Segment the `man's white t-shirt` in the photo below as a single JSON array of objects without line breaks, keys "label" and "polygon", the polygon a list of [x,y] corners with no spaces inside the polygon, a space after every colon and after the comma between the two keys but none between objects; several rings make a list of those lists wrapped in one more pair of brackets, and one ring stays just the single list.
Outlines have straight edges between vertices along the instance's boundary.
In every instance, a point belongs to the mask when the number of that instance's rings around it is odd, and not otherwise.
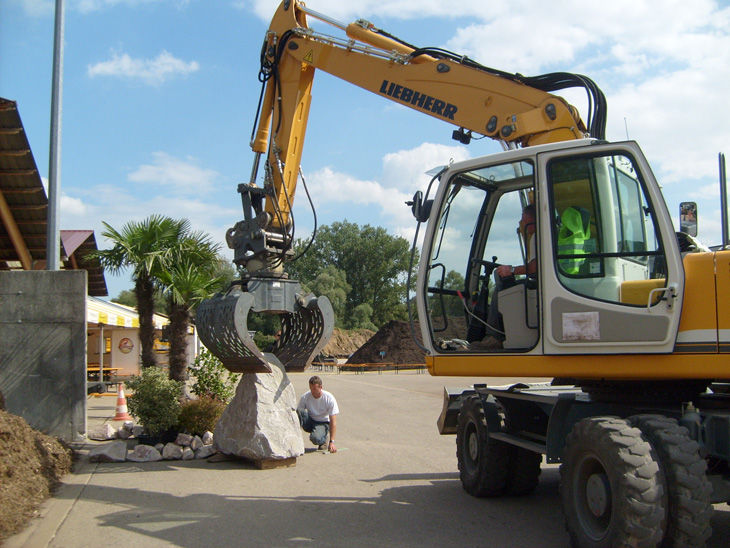
[{"label": "man's white t-shirt", "polygon": [[329,422],[329,416],[338,414],[339,410],[336,400],[332,394],[322,389],[321,397],[315,399],[310,390],[301,396],[298,406],[298,410],[307,409],[311,419],[318,422]]}]

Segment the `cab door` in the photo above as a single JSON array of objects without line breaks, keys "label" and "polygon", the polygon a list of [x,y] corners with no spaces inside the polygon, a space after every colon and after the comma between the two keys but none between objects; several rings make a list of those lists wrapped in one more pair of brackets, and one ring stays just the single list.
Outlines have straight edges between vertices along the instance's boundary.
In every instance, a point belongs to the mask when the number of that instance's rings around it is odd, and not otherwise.
[{"label": "cab door", "polygon": [[677,333],[683,297],[684,273],[672,221],[663,198],[648,164],[636,142],[597,145],[540,153],[537,158],[539,208],[541,301],[543,335],[542,340],[544,354],[667,353],[672,351]]}]

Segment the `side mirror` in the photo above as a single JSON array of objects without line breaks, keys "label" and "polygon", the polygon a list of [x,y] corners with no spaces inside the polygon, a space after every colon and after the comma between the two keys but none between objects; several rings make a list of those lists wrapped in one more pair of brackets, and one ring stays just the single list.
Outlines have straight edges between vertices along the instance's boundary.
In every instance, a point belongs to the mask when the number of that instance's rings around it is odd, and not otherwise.
[{"label": "side mirror", "polygon": [[411,210],[414,217],[418,222],[426,222],[430,215],[431,209],[433,204],[433,200],[426,200],[424,203],[423,194],[419,189],[414,195],[411,201],[406,202],[406,205],[411,206]]},{"label": "side mirror", "polygon": [[698,229],[697,212],[697,204],[694,202],[680,202],[680,231],[694,237],[697,236]]}]

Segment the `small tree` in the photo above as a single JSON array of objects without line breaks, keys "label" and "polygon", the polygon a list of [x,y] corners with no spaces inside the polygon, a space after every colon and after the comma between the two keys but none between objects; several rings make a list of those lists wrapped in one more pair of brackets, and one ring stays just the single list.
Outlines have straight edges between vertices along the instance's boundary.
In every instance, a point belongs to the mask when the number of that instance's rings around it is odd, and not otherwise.
[{"label": "small tree", "polygon": [[170,321],[169,333],[170,347],[169,359],[170,377],[176,380],[183,381],[187,379],[187,333],[191,320],[193,309],[199,302],[215,293],[221,281],[214,276],[214,269],[217,264],[219,245],[212,242],[210,236],[202,232],[187,232],[172,246],[166,266],[157,273],[157,279],[167,298]]},{"label": "small tree", "polygon": [[375,331],[378,329],[371,320],[373,311],[371,306],[367,303],[363,303],[354,308],[350,319],[350,323],[349,327],[353,329],[367,329]]},{"label": "small tree", "polygon": [[345,324],[344,320],[346,315],[345,308],[348,294],[351,290],[350,286],[347,282],[347,277],[345,272],[337,269],[334,265],[328,265],[319,272],[314,281],[309,284],[311,291],[318,296],[322,295],[327,296],[332,305],[335,316],[336,326],[342,328]]},{"label": "small tree", "polygon": [[180,398],[183,388],[182,383],[168,378],[165,372],[160,367],[149,367],[143,369],[141,375],[126,381],[125,386],[133,392],[127,399],[130,413],[137,418],[148,433],[154,436],[177,425],[180,408]]},{"label": "small tree", "polygon": [[114,244],[111,249],[97,251],[89,256],[99,260],[103,267],[116,274],[128,267],[133,269],[134,290],[139,320],[139,332],[141,351],[142,367],[148,367],[156,365],[154,349],[154,334],[155,330],[153,322],[156,273],[167,261],[172,244],[180,239],[181,235],[189,231],[189,222],[185,220],[176,220],[159,215],[153,215],[141,222],[131,221],[118,231],[104,221],[105,230],[101,234]]}]

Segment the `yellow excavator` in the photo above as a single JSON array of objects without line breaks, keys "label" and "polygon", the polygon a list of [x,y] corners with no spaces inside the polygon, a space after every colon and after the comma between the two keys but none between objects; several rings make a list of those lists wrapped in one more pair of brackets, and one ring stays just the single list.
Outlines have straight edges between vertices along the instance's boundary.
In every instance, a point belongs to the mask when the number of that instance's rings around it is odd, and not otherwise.
[{"label": "yellow excavator", "polygon": [[[409,203],[417,222],[426,226],[415,291],[422,345],[431,375],[553,377],[553,383],[498,387],[481,384],[446,394],[438,425],[441,434],[456,434],[458,468],[464,489],[473,496],[527,495],[537,486],[541,462],[561,463],[561,495],[567,528],[574,546],[702,546],[711,534],[712,503],[730,501],[730,317],[730,251],[704,251],[675,230],[656,178],[637,143],[605,141],[606,101],[600,89],[587,77],[563,72],[527,77],[494,69],[440,48],[418,48],[363,20],[344,25],[293,0],[284,0],[274,14],[261,51],[261,95],[251,144],[255,158],[249,183],[239,185],[244,218],[226,233],[241,275],[228,291],[201,304],[196,320],[202,341],[233,372],[270,372],[271,364],[254,343],[246,323],[250,312],[281,315],[281,336],[271,351],[289,371],[303,371],[326,343],[335,322],[328,299],[304,294],[298,282],[287,277],[284,266],[292,257],[293,205],[299,175],[315,70],[322,70],[389,100],[453,124],[453,137],[464,144],[482,135],[503,142],[504,152],[454,163],[438,171],[425,195],[419,191]],[[585,124],[575,108],[553,92],[577,86],[587,91],[589,111]],[[331,34],[309,28],[308,19],[318,20]]]}]

